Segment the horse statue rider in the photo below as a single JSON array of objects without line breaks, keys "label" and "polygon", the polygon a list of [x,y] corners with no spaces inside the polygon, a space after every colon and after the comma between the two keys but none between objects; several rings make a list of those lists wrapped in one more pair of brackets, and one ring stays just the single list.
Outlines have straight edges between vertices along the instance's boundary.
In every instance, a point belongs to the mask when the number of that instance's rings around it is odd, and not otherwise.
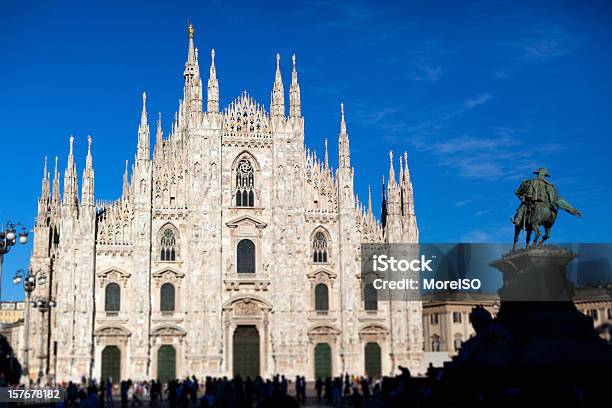
[{"label": "horse statue rider", "polygon": [[[535,238],[532,245],[540,245],[550,237],[550,231],[555,222],[558,210],[562,209],[571,214],[577,216],[582,214],[564,199],[558,195],[556,187],[549,181],[545,178],[551,177],[546,168],[540,168],[534,172],[538,177],[523,180],[515,192],[521,203],[512,219],[515,228],[514,243],[513,250],[515,250],[521,229],[526,232],[526,246],[529,247],[532,231],[535,231]],[[540,234],[539,226],[544,226],[545,231],[544,235],[539,242]]]}]

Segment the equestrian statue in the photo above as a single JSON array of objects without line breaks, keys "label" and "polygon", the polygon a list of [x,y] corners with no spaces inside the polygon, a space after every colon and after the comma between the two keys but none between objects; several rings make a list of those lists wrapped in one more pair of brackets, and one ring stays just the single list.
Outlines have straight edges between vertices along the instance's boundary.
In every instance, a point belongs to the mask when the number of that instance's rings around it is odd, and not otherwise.
[{"label": "equestrian statue", "polygon": [[[521,229],[524,230],[526,235],[526,247],[530,247],[531,235],[535,230],[535,238],[532,244],[533,246],[540,245],[550,237],[550,231],[555,222],[558,210],[562,209],[571,214],[577,216],[583,215],[564,199],[558,195],[556,187],[550,182],[546,178],[551,176],[545,168],[540,168],[534,172],[538,177],[522,181],[515,193],[521,202],[512,221],[515,226],[514,242],[513,250],[515,250]],[[539,226],[543,226],[545,231],[541,239]]]}]

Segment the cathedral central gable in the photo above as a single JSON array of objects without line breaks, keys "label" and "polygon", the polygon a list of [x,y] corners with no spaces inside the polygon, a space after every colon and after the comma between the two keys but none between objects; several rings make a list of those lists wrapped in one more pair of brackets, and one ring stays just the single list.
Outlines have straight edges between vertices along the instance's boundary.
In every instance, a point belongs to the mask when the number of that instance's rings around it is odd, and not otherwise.
[{"label": "cathedral central gable", "polygon": [[222,129],[223,137],[228,137],[268,139],[271,138],[271,131],[269,115],[265,110],[263,104],[256,102],[245,90],[241,95],[232,102],[229,106],[225,108],[223,114],[224,116]]}]

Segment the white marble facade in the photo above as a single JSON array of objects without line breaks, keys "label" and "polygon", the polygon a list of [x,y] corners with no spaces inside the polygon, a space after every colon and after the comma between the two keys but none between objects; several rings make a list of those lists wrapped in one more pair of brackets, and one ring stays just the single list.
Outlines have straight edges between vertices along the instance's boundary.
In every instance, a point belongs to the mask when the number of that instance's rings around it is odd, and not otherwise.
[{"label": "white marble facade", "polygon": [[[332,374],[376,372],[376,349],[380,354],[380,374],[396,372],[398,364],[420,371],[423,345],[421,303],[380,302],[366,310],[360,294],[360,242],[418,242],[418,232],[406,155],[399,158],[399,178],[395,175],[392,154],[388,182],[383,187],[385,208],[382,222],[374,218],[370,196],[366,206],[354,195],[354,177],[343,107],[340,116],[338,169],[329,168],[327,148],[322,159],[306,148],[295,56],[290,84],[288,115],[278,54],[269,112],[245,92],[224,109],[219,110],[219,89],[212,50],[207,89],[203,89],[193,31],[190,26],[183,96],[167,137],[162,134],[161,115],[158,119],[151,158],[149,122],[145,94],[138,133],[138,148],[129,172],[127,162],[122,196],[114,202],[95,202],[91,137],[80,189],[70,138],[70,149],[61,192],[57,160],[53,175],[44,170],[31,265],[34,270],[45,270],[51,283],[36,289],[34,295],[51,294],[59,303],[49,316],[46,345],[30,344],[33,355],[45,357],[46,373],[58,381],[103,376],[104,349],[114,346],[117,371],[122,378],[140,379],[157,377],[160,347],[173,346],[175,375],[234,375],[236,364],[235,333],[240,326],[255,327],[259,340],[249,352],[258,354],[258,373],[266,377],[277,373],[314,379],[318,364],[329,365]],[[332,352],[315,359],[315,349],[320,343]],[[375,351],[367,369],[364,349],[369,344]],[[34,338],[40,329],[40,320],[29,322]]]}]

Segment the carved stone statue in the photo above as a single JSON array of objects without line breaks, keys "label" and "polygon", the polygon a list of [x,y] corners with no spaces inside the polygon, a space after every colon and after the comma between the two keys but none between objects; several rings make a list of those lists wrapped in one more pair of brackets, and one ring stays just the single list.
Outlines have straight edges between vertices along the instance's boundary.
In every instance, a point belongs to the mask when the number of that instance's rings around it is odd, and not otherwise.
[{"label": "carved stone statue", "polygon": [[[521,203],[512,219],[512,221],[515,226],[514,244],[513,249],[515,249],[521,229],[526,232],[526,246],[528,247],[530,243],[532,230],[536,235],[532,245],[540,245],[550,237],[550,231],[555,222],[558,210],[562,209],[573,215],[581,216],[580,212],[569,204],[565,199],[558,195],[556,187],[545,178],[551,176],[545,168],[540,168],[533,173],[537,175],[537,178],[523,180],[515,192],[515,195],[520,199]],[[545,233],[539,242],[540,234],[539,226],[544,226]]]}]

